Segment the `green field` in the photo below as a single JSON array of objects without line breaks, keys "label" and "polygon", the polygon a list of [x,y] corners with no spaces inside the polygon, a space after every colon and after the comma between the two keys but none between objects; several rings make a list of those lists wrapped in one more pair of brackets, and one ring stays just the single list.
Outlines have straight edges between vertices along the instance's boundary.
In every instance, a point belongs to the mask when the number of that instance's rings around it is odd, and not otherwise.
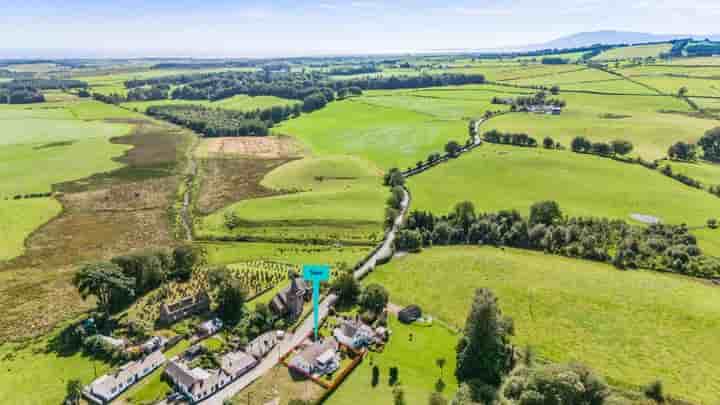
[{"label": "green field", "polygon": [[[625,139],[633,142],[635,148],[634,152],[647,160],[666,156],[668,147],[678,141],[695,142],[709,129],[718,125],[712,120],[695,118],[682,114],[662,113],[658,111],[669,111],[690,112],[690,108],[686,103],[675,98],[656,96],[620,96],[562,93],[559,97],[568,103],[561,116],[552,116],[532,114],[509,114],[495,118],[483,125],[482,130],[486,131],[493,128],[511,132],[526,132],[540,141],[546,136],[551,136],[568,148],[574,136],[584,135],[593,141],[610,141],[614,139]],[[625,116],[619,119],[606,118],[608,114]]]},{"label": "green field", "polygon": [[605,51],[593,58],[593,60],[600,60],[604,61],[609,60],[618,60],[638,58],[657,57],[662,53],[670,51],[672,45],[668,43],[663,44],[641,45],[615,48]]},{"label": "green field", "polygon": [[232,97],[214,102],[210,102],[206,100],[190,100],[174,99],[147,101],[129,102],[120,104],[124,107],[141,112],[145,112],[148,107],[162,105],[186,105],[190,104],[197,105],[203,105],[208,107],[228,109],[232,110],[249,111],[259,109],[267,109],[276,106],[294,105],[299,101],[270,96],[257,96],[237,95]]},{"label": "green field", "polygon": [[0,245],[0,262],[20,255],[24,250],[24,241],[27,236],[36,229],[50,220],[61,212],[61,206],[56,200],[49,198],[32,198],[34,199],[12,200],[0,200],[0,232],[3,236],[3,241]]},{"label": "green field", "polygon": [[0,346],[0,386],[4,387],[0,392],[0,403],[7,404],[37,405],[54,404],[62,403],[65,396],[65,384],[72,379],[79,379],[83,384],[87,384],[110,369],[109,365],[99,361],[95,361],[79,353],[68,356],[61,356],[51,352],[45,352],[49,339],[42,339],[27,346],[8,344]]},{"label": "green field", "polygon": [[[214,237],[226,235],[263,238],[312,240],[317,239],[368,243],[379,239],[382,234],[384,202],[387,197],[387,191],[381,184],[380,171],[367,161],[347,156],[334,157],[307,158],[286,164],[274,170],[265,177],[261,185],[274,190],[285,190],[289,193],[276,196],[241,201],[204,218],[198,233],[204,237],[209,236]],[[224,225],[227,211],[233,211],[242,221],[237,228],[230,230]]]},{"label": "green field", "polygon": [[709,343],[713,340],[720,323],[720,289],[682,277],[642,271],[623,272],[606,265],[558,257],[535,252],[485,247],[435,247],[418,254],[396,259],[372,273],[366,282],[382,283],[389,291],[392,302],[402,305],[418,304],[428,313],[459,326],[463,325],[475,288],[488,287],[498,295],[503,311],[514,318],[518,345],[533,345],[541,357],[558,361],[577,360],[588,364],[616,384],[636,386],[658,379],[663,381],[666,391],[674,395],[709,404],[720,396],[720,381],[712,378],[720,361],[720,349]]},{"label": "green field", "polygon": [[58,202],[47,198],[1,201],[19,195],[50,192],[54,184],[86,177],[95,173],[109,171],[119,168],[123,165],[113,159],[129,149],[128,145],[113,144],[108,139],[129,134],[132,128],[130,124],[106,122],[104,118],[137,118],[133,113],[92,101],[73,101],[41,103],[32,105],[0,105],[0,123],[3,128],[3,135],[0,139],[0,227],[8,237],[0,250],[0,260],[11,258],[23,253],[23,240],[34,230],[58,214],[61,208]]},{"label": "green field", "polygon": [[431,152],[441,152],[446,142],[450,139],[464,140],[467,136],[467,124],[458,120],[442,120],[433,115],[420,113],[403,108],[386,107],[368,104],[363,97],[334,102],[323,109],[286,122],[273,129],[275,133],[295,136],[309,146],[315,155],[350,155],[366,158],[384,169],[395,166],[403,167],[412,166],[419,160],[424,160]]},{"label": "green field", "polygon": [[[457,388],[457,381],[454,376],[456,358],[455,349],[459,336],[438,324],[432,326],[404,325],[394,317],[389,317],[389,327],[393,332],[390,341],[382,353],[371,353],[357,368],[329,399],[326,403],[330,405],[356,405],[360,398],[372,399],[373,403],[382,404],[392,403],[392,388],[388,383],[389,367],[398,367],[398,374],[408,404],[420,404],[427,403],[430,394],[435,391],[435,384],[440,377],[441,372],[434,362],[441,357],[447,361],[443,371],[443,377],[446,387],[443,393],[446,398],[452,398]],[[371,385],[373,365],[378,365],[380,372],[379,384],[375,387]],[[413,338],[409,340],[410,333]]]},{"label": "green field", "polygon": [[523,78],[515,80],[504,81],[503,83],[525,86],[543,86],[550,87],[554,85],[559,86],[561,90],[588,91],[637,95],[642,95],[655,94],[653,91],[637,84],[600,70],[587,68],[587,69],[571,71],[563,73],[533,77]]},{"label": "green field", "polygon": [[609,159],[563,151],[551,151],[538,148],[525,148],[487,144],[467,155],[410,179],[408,183],[413,195],[413,209],[430,210],[437,214],[446,214],[461,200],[471,200],[480,211],[495,211],[503,209],[517,209],[526,216],[533,202],[544,200],[557,200],[566,216],[612,217],[629,221],[632,213],[652,215],[672,224],[686,223],[691,226],[704,225],[707,219],[717,217],[720,212],[720,199],[704,191],[691,188],[663,175],[640,166],[617,162]]}]

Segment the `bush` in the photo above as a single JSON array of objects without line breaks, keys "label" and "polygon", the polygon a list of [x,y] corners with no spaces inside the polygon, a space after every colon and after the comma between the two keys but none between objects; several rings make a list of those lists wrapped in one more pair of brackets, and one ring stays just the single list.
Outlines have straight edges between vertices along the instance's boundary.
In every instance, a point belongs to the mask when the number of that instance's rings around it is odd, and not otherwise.
[{"label": "bush", "polygon": [[392,386],[396,385],[399,379],[399,368],[394,366],[389,369],[389,378],[388,383],[391,387]]},{"label": "bush", "polygon": [[663,391],[664,391],[662,382],[660,380],[656,380],[644,388],[644,393],[646,397],[656,401],[657,402],[662,403],[666,400]]}]

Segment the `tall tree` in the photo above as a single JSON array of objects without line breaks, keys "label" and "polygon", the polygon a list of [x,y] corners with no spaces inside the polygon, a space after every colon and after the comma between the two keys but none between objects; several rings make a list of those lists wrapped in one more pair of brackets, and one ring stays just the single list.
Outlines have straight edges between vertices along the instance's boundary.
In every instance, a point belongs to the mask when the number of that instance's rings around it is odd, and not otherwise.
[{"label": "tall tree", "polygon": [[228,325],[235,325],[241,318],[244,310],[244,306],[247,296],[245,289],[240,280],[230,279],[224,282],[220,288],[218,294],[218,313],[221,319]]},{"label": "tall tree", "polygon": [[129,302],[135,295],[134,287],[135,283],[134,279],[123,274],[122,269],[115,264],[108,262],[97,262],[83,265],[78,272],[74,275],[73,283],[80,293],[82,298],[85,299],[91,295],[96,296],[98,308],[99,309],[109,315],[112,311]]},{"label": "tall tree", "polygon": [[558,203],[554,201],[541,201],[532,205],[530,209],[530,224],[533,225],[539,224],[552,225],[554,221],[562,218],[562,214]]},{"label": "tall tree", "polygon": [[382,285],[376,284],[370,284],[365,289],[361,295],[360,300],[360,305],[365,309],[373,312],[377,314],[383,311],[389,300],[389,295],[386,289]]},{"label": "tall tree", "polygon": [[500,385],[502,378],[513,366],[513,348],[508,338],[514,333],[512,320],[503,316],[495,296],[489,289],[481,288],[476,291],[463,336],[460,340],[457,347],[457,363],[456,376],[460,382],[477,380],[484,384],[496,387]]},{"label": "tall tree", "polygon": [[66,392],[65,403],[71,405],[78,405],[82,396],[82,383],[77,379],[72,379],[67,382],[66,387]]},{"label": "tall tree", "polygon": [[701,139],[697,142],[703,149],[705,159],[713,161],[720,161],[720,126],[715,128],[707,131]]},{"label": "tall tree", "polygon": [[470,227],[475,221],[477,217],[474,205],[471,201],[463,201],[455,205],[453,214],[456,226],[460,226],[464,231],[466,235]]},{"label": "tall tree", "polygon": [[361,287],[359,283],[355,278],[351,272],[345,272],[334,279],[331,285],[330,289],[338,296],[338,300],[341,305],[351,305],[356,303],[361,291]]}]

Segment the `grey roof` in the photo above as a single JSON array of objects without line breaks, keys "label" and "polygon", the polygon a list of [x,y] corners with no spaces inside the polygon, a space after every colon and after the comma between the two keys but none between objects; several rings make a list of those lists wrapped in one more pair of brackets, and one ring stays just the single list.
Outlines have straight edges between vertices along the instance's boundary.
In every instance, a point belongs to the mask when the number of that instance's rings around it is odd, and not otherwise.
[{"label": "grey roof", "polygon": [[238,372],[254,366],[257,362],[254,357],[241,351],[233,352],[224,355],[220,360],[220,364],[223,371],[230,376],[234,376]]},{"label": "grey roof", "polygon": [[153,369],[165,362],[165,357],[162,352],[158,350],[139,360],[127,363],[114,372],[102,376],[94,381],[90,385],[90,389],[92,393],[102,396],[106,398],[111,398],[119,393],[116,389],[115,393],[111,390],[122,383],[127,383],[128,379],[140,374],[147,368]]}]

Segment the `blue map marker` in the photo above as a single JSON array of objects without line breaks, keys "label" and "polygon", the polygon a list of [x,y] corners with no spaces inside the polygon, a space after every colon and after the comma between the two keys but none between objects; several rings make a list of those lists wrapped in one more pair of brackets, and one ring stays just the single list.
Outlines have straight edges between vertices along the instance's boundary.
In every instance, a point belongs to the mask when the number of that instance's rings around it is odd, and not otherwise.
[{"label": "blue map marker", "polygon": [[313,294],[312,298],[313,302],[314,320],[314,331],[315,341],[318,337],[319,319],[319,291],[320,281],[329,281],[330,271],[330,267],[327,265],[303,265],[303,276],[304,280],[312,282],[313,290]]}]

